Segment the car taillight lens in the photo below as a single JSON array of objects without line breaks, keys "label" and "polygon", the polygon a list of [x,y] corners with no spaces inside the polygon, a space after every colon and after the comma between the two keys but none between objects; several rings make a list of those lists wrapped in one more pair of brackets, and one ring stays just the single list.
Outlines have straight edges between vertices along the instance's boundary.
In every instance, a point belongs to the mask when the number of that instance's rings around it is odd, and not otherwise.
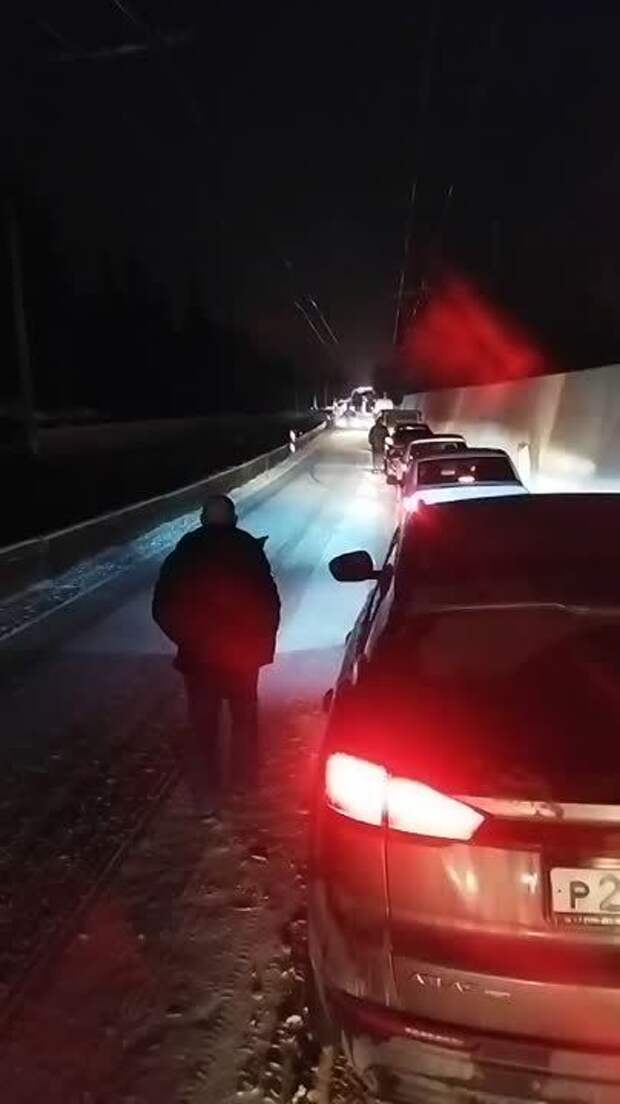
[{"label": "car taillight lens", "polygon": [[368,825],[381,826],[385,821],[389,827],[398,831],[440,839],[467,841],[471,839],[484,820],[484,816],[475,809],[420,782],[392,776],[380,765],[343,753],[334,753],[326,760],[325,789],[328,804],[341,814]]},{"label": "car taillight lens", "polygon": [[393,829],[414,834],[439,838],[469,841],[485,819],[477,810],[422,783],[402,778],[389,778],[387,799],[388,823]]},{"label": "car taillight lens", "polygon": [[382,824],[385,810],[387,773],[383,767],[347,754],[337,753],[329,757],[326,764],[325,784],[327,800],[331,806],[344,815],[367,824],[378,826]]}]

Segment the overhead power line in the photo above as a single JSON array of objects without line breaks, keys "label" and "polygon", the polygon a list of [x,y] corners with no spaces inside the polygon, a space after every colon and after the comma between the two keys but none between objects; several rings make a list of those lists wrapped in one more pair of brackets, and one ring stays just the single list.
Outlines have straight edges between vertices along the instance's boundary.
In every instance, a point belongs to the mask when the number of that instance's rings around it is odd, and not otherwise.
[{"label": "overhead power line", "polygon": [[309,301],[320,318],[325,329],[329,335],[332,341],[335,345],[339,345],[339,341],[332,329],[325,316],[318,305],[316,299],[309,297]]},{"label": "overhead power line", "polygon": [[203,123],[203,114],[200,106],[181,75],[170,60],[165,39],[156,27],[149,27],[145,21],[138,16],[126,0],[110,0],[110,2],[124,17],[144,34],[148,43],[153,47],[168,75],[174,82],[185,99],[191,113],[194,123],[200,127]]},{"label": "overhead power line", "polygon": [[[300,288],[293,263],[288,257],[280,255],[280,260],[287,271],[294,286],[295,306],[304,316],[315,332],[319,332],[317,324],[311,321],[310,312],[314,312],[329,339],[330,343],[338,347],[340,342],[324,313],[319,306],[315,295],[312,295]],[[320,334],[322,344],[327,345],[324,334]]]},{"label": "overhead power line", "polygon": [[505,10],[500,6],[494,12],[487,26],[487,37],[482,43],[480,62],[477,67],[477,79],[472,86],[465,125],[462,127],[454,158],[450,184],[446,191],[438,226],[428,259],[427,270],[440,260],[453,207],[454,194],[462,183],[472,165],[472,149],[475,145],[474,134],[476,130],[480,133],[485,101],[493,77],[495,57],[499,49],[505,14]]},{"label": "overhead power line", "polygon": [[169,54],[170,50],[191,41],[192,33],[186,29],[162,34],[156,26],[149,26],[145,20],[139,16],[126,0],[109,0],[110,4],[143,36],[140,41],[124,43],[114,46],[87,49],[69,39],[47,20],[37,19],[38,26],[64,49],[64,53],[52,59],[57,64],[85,61],[92,62],[125,59],[135,56],[144,56],[153,55],[157,57],[168,78],[176,85],[188,108],[195,125],[202,126],[204,121],[201,107],[181,74],[171,60]]},{"label": "overhead power line", "polygon": [[38,26],[42,30],[51,38],[60,45],[67,51],[78,51],[77,45],[69,39],[55,27],[45,19],[36,20]]},{"label": "overhead power line", "polygon": [[118,59],[122,59],[135,54],[143,54],[152,53],[156,50],[174,48],[186,44],[190,39],[190,32],[185,31],[161,36],[161,45],[150,40],[139,42],[125,43],[112,47],[104,47],[94,50],[73,50],[61,55],[55,60],[59,63],[86,61],[102,61]]},{"label": "overhead power line", "polygon": [[404,232],[402,261],[397,284],[396,305],[393,332],[393,346],[397,344],[399,335],[405,282],[408,272],[413,225],[422,157],[425,143],[426,119],[429,105],[436,41],[440,18],[440,0],[431,0],[429,14],[428,33],[424,57],[422,62],[418,89],[417,144],[415,162],[410,191]]},{"label": "overhead power line", "polygon": [[323,347],[329,348],[329,344],[314,323],[301,302],[296,300],[294,304],[297,309],[313,332]]},{"label": "overhead power line", "polygon": [[149,30],[146,25],[132,10],[123,0],[111,0],[111,3],[131,22],[142,31],[147,31]]}]

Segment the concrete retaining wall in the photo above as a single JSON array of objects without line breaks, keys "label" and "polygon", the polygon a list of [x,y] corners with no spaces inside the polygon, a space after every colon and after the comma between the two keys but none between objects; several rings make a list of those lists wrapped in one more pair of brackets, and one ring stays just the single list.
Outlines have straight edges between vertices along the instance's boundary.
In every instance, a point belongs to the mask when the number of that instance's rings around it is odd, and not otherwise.
[{"label": "concrete retaining wall", "polygon": [[463,433],[470,444],[504,447],[510,453],[526,480],[530,480],[535,489],[620,489],[620,364],[580,372],[551,375],[520,381],[439,391],[407,396],[404,405],[421,407],[432,428],[437,431],[453,430]]},{"label": "concrete retaining wall", "polygon": [[288,444],[172,492],[155,497],[59,531],[19,543],[0,550],[0,598],[16,594],[35,584],[54,578],[73,566],[114,545],[121,544],[181,515],[198,509],[208,493],[225,493],[287,462],[294,462],[303,455],[303,448],[324,429],[323,424],[297,439],[297,450],[293,460]]}]

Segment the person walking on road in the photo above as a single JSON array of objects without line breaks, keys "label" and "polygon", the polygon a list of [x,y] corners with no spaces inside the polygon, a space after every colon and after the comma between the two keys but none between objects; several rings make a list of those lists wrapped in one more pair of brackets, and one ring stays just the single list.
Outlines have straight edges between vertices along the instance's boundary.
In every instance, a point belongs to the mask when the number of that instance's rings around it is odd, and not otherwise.
[{"label": "person walking on road", "polygon": [[368,438],[372,454],[372,468],[374,472],[383,470],[385,441],[388,434],[387,429],[380,417],[375,422],[369,431]]},{"label": "person walking on road", "polygon": [[266,538],[256,538],[238,527],[234,502],[225,495],[213,495],[204,503],[200,527],[184,536],[163,564],[155,588],[152,611],[155,621],[178,649],[175,665],[185,679],[190,719],[189,745],[179,748],[197,812],[208,813],[216,808],[223,783],[218,727],[221,704],[228,700],[232,719],[231,762],[234,788],[246,789],[256,783],[258,767],[258,679],[260,668],[273,662],[280,612],[279,596],[264,549]]}]

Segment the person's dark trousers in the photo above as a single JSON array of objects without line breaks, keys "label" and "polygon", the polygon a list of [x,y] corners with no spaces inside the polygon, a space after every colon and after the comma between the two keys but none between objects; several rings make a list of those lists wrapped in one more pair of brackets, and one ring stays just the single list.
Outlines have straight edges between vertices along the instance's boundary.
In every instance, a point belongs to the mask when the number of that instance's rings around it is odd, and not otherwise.
[{"label": "person's dark trousers", "polygon": [[[187,779],[194,796],[198,787],[198,800],[222,791],[223,781],[219,729],[221,707],[224,700],[229,702],[231,714],[231,780],[233,787],[247,787],[256,784],[258,771],[258,669],[235,671],[222,671],[209,666],[185,675],[192,743],[190,755],[195,765],[194,776]],[[192,773],[191,763],[187,768]]]},{"label": "person's dark trousers", "polygon": [[383,465],[383,454],[382,450],[373,448],[372,450],[372,465],[373,471],[377,471],[382,469]]}]

